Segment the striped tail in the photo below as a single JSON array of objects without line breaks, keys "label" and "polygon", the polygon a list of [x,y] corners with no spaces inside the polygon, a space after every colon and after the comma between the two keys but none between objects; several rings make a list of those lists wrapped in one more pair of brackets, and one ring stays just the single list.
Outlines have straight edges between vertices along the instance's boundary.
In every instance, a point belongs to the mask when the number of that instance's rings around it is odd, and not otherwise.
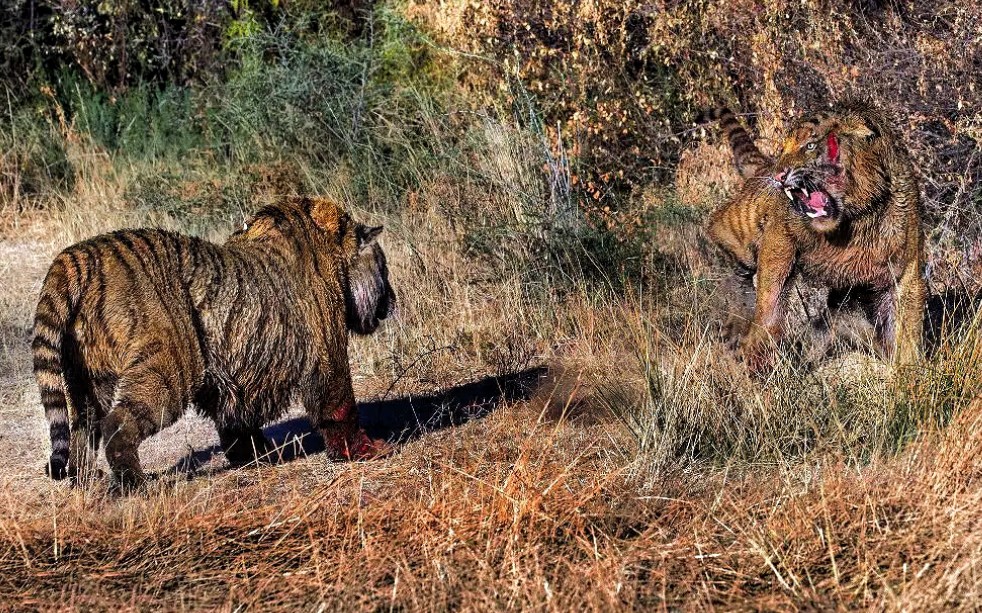
[{"label": "striped tail", "polygon": [[703,123],[710,121],[719,121],[734,154],[734,160],[740,174],[746,179],[756,175],[761,168],[771,165],[773,161],[759,150],[748,132],[729,109],[724,107],[705,111],[697,121]]},{"label": "striped tail", "polygon": [[70,431],[68,410],[63,372],[63,339],[76,311],[81,290],[79,280],[85,262],[79,262],[78,256],[67,249],[56,258],[49,270],[42,287],[34,323],[34,338],[32,346],[35,374],[49,427],[52,450],[47,469],[48,474],[55,480],[64,479],[68,473]]}]

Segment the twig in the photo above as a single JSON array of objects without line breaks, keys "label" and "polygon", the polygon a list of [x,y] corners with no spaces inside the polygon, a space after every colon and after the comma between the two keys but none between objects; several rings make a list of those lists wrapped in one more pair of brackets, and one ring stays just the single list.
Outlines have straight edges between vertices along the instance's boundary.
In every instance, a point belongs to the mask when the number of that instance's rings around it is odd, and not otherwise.
[{"label": "twig", "polygon": [[434,348],[426,351],[421,354],[399,373],[395,379],[381,396],[381,400],[387,399],[389,394],[402,378],[418,363],[424,358],[441,351],[448,350],[454,350],[457,348],[453,345],[446,345],[446,346]]}]

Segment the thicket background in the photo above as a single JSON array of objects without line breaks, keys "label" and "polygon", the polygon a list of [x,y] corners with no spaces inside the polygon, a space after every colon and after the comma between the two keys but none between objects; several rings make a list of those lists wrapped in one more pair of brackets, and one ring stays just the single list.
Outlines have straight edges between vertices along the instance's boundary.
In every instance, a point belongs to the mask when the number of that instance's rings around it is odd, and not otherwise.
[{"label": "thicket background", "polygon": [[726,151],[693,128],[693,118],[705,107],[727,104],[745,115],[767,150],[790,117],[843,96],[861,96],[892,111],[924,178],[934,250],[964,266],[980,233],[982,102],[981,10],[972,2],[806,0],[802,2],[658,1],[430,1],[190,0],[9,0],[0,9],[0,79],[6,98],[0,126],[0,204],[21,209],[71,191],[80,171],[69,150],[74,139],[97,148],[132,174],[130,199],[152,207],[187,207],[172,195],[196,168],[213,180],[220,166],[222,179],[199,198],[202,211],[240,197],[262,180],[279,189],[341,189],[365,206],[394,210],[447,189],[467,192],[465,209],[446,212],[463,222],[477,252],[517,232],[512,249],[554,254],[573,242],[604,247],[649,238],[667,198],[703,209],[734,181],[719,170]]}]

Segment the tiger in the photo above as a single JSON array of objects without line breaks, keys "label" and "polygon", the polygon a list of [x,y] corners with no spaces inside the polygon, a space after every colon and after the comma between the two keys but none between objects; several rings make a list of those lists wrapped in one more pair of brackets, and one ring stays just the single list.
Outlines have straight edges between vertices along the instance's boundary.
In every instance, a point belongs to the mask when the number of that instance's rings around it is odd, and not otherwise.
[{"label": "tiger", "polygon": [[386,442],[370,439],[358,423],[347,353],[348,331],[363,335],[373,333],[396,306],[384,252],[377,240],[382,228],[357,224],[343,208],[328,198],[288,197],[260,209],[222,244],[159,229],[121,230],[82,241],[61,251],[54,259],[43,282],[34,320],[33,367],[49,428],[51,453],[46,469],[52,479],[79,478],[90,469],[102,441],[114,483],[128,491],[147,481],[138,454],[139,443],[179,419],[191,405],[214,422],[228,462],[234,466],[265,458],[273,449],[260,427],[282,415],[296,398],[323,439],[330,458],[363,460],[386,452]]},{"label": "tiger", "polygon": [[829,288],[825,313],[855,308],[872,323],[877,351],[885,360],[912,364],[922,355],[924,310],[927,296],[922,202],[918,181],[906,149],[884,111],[859,100],[844,100],[827,109],[807,113],[792,123],[777,159],[758,166],[735,195],[709,216],[706,227],[709,237],[729,255],[743,273],[744,287],[753,282],[755,296],[752,320],[737,343],[751,370],[760,371],[771,363],[774,345],[783,339],[787,296],[791,279],[800,274],[805,281]]}]

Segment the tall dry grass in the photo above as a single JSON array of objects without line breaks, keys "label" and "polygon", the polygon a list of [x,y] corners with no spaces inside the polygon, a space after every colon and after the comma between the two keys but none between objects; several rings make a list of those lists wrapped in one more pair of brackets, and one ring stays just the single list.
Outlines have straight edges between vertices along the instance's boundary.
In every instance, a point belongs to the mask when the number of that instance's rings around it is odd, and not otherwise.
[{"label": "tall dry grass", "polygon": [[901,455],[858,466],[832,456],[795,466],[713,469],[698,467],[652,473],[603,427],[537,422],[534,412],[511,412],[493,417],[465,433],[417,444],[385,463],[351,466],[312,486],[298,474],[268,468],[254,477],[229,475],[121,501],[82,491],[56,495],[45,517],[22,513],[20,504],[8,500],[0,559],[6,603],[15,607],[59,605],[84,608],[284,608],[307,607],[457,609],[685,608],[694,609],[876,608],[934,610],[972,607],[979,594],[978,482],[974,456],[978,451],[978,403],[947,430],[924,437]]},{"label": "tall dry grass", "polygon": [[[809,371],[790,358],[768,382],[754,382],[714,334],[719,300],[705,274],[716,266],[696,244],[698,218],[670,217],[659,240],[639,254],[642,275],[621,280],[583,276],[565,259],[539,255],[539,268],[527,269],[535,250],[505,260],[474,251],[466,227],[446,211],[464,210],[473,195],[437,176],[399,213],[352,209],[366,219],[387,224],[384,239],[400,301],[399,314],[377,335],[352,343],[351,360],[361,398],[417,394],[546,361],[552,372],[532,400],[504,406],[486,418],[409,442],[390,460],[333,466],[316,455],[280,466],[165,474],[145,492],[120,499],[98,485],[74,490],[45,481],[37,464],[17,467],[38,472],[29,485],[7,495],[0,524],[0,587],[10,608],[163,609],[317,608],[384,609],[601,609],[969,608],[978,594],[982,544],[975,536],[981,492],[974,463],[981,414],[978,321],[953,334],[932,359],[914,372],[889,372],[873,358],[849,351]],[[20,226],[36,228],[40,252],[119,224],[160,224],[219,238],[224,219],[136,207],[126,198],[146,169],[122,167],[81,141],[77,180],[70,196],[21,217]],[[231,193],[190,174],[169,186],[189,208]],[[533,164],[542,151],[519,140],[493,160],[502,185],[515,180],[507,164]],[[261,181],[241,187],[250,202],[275,197]],[[28,326],[30,308],[9,308],[13,330]],[[4,375],[21,380],[28,377],[29,359],[18,359]],[[9,336],[10,351],[26,358],[26,341]],[[24,401],[40,413],[33,393]]]}]

